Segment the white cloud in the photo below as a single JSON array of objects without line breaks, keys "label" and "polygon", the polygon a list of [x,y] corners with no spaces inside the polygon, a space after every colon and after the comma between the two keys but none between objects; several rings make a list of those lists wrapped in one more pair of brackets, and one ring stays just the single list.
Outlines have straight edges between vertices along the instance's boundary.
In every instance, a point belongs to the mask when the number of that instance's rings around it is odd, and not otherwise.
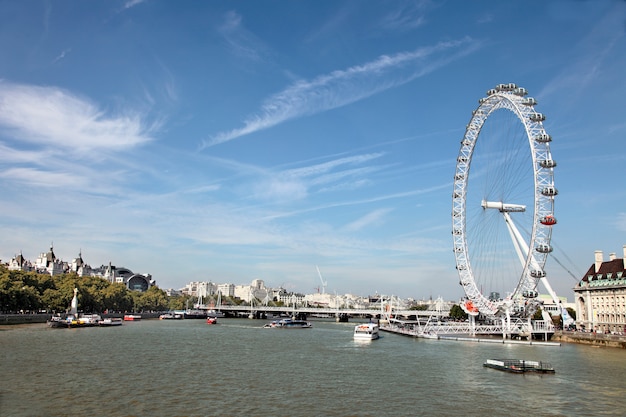
[{"label": "white cloud", "polygon": [[6,135],[27,143],[65,149],[72,152],[85,154],[92,151],[121,150],[133,147],[152,140],[149,134],[154,127],[145,126],[140,115],[133,112],[115,115],[109,115],[90,101],[55,87],[43,87],[0,82],[0,129]]},{"label": "white cloud", "polygon": [[12,168],[0,172],[0,178],[9,180],[11,181],[34,186],[55,187],[62,189],[85,185],[85,181],[84,178],[68,173],[44,171],[42,170],[27,168]]},{"label": "white cloud", "polygon": [[480,46],[478,42],[468,38],[456,41],[442,42],[430,47],[419,48],[413,51],[381,56],[373,61],[320,76],[310,81],[305,80],[297,81],[282,91],[268,98],[263,105],[259,113],[251,116],[245,121],[243,127],[220,133],[204,141],[200,147],[204,148],[226,142],[251,133],[271,127],[288,120],[325,111],[343,106],[371,96],[385,90],[407,83],[416,78],[431,72],[458,58],[474,51]]},{"label": "white cloud", "polygon": [[382,222],[383,217],[393,210],[385,207],[380,209],[377,209],[354,221],[344,227],[344,230],[352,232],[360,230],[371,224],[378,224]]}]

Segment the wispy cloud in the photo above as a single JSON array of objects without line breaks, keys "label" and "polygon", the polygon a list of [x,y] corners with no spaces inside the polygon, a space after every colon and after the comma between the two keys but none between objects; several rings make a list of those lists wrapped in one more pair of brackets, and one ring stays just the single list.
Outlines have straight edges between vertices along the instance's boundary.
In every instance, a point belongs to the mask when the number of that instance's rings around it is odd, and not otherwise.
[{"label": "wispy cloud", "polygon": [[129,0],[127,1],[126,1],[123,7],[125,9],[129,9],[142,3],[147,0]]},{"label": "wispy cloud", "polygon": [[380,25],[387,30],[410,30],[421,26],[426,23],[425,14],[425,10],[429,8],[431,4],[431,2],[427,0],[425,1],[402,3],[398,3],[398,7],[388,12],[381,20]]},{"label": "wispy cloud", "polygon": [[146,125],[139,114],[132,112],[109,115],[90,101],[58,88],[16,84],[0,81],[0,129],[5,135],[26,143],[58,148],[75,153],[86,154],[92,151],[121,150],[130,148],[152,140],[150,134],[157,126]]},{"label": "wispy cloud", "polygon": [[14,182],[42,187],[54,187],[62,190],[67,188],[78,187],[82,188],[86,183],[85,178],[65,172],[52,172],[29,168],[12,168],[4,171],[0,171],[0,178]]},{"label": "wispy cloud", "polygon": [[343,228],[345,231],[354,232],[362,229],[372,224],[376,224],[381,223],[386,215],[393,210],[389,208],[380,208],[372,211],[347,225]]},{"label": "wispy cloud", "polygon": [[[570,62],[562,62],[563,71],[547,82],[543,90],[538,96],[544,97],[554,94],[560,94],[565,91],[578,95],[605,74],[605,67],[611,57],[624,55],[615,49],[620,45],[619,41],[624,37],[624,22],[626,18],[626,6],[616,3],[585,38],[581,39],[572,51],[577,51]],[[576,102],[574,99],[569,102]]]},{"label": "wispy cloud", "polygon": [[475,51],[480,47],[480,42],[469,38],[459,40],[439,43],[433,46],[420,48],[413,51],[381,56],[373,61],[320,76],[310,81],[304,80],[299,81],[267,99],[258,113],[249,117],[242,127],[219,133],[202,142],[201,149],[229,141],[276,125],[291,119],[314,114],[350,104],[386,90],[402,85],[431,72],[459,58]]},{"label": "wispy cloud", "polygon": [[71,52],[71,48],[68,48],[64,50],[53,60],[53,63],[56,63],[61,60],[65,58],[67,54]]},{"label": "wispy cloud", "polygon": [[[358,166],[380,157],[384,153],[374,153],[340,158],[318,164],[276,172],[269,170],[264,171],[261,177],[256,179],[254,196],[262,200],[275,201],[296,201],[305,198],[308,194],[311,187],[331,183],[335,183],[348,177],[357,177],[373,170],[366,167],[344,170],[340,170],[346,166]],[[331,172],[339,169],[339,172]]]},{"label": "wispy cloud", "polygon": [[244,28],[241,15],[233,11],[229,11],[225,16],[223,23],[218,27],[218,31],[225,41],[234,55],[250,60],[255,61],[261,59],[262,53],[266,48],[254,35]]}]

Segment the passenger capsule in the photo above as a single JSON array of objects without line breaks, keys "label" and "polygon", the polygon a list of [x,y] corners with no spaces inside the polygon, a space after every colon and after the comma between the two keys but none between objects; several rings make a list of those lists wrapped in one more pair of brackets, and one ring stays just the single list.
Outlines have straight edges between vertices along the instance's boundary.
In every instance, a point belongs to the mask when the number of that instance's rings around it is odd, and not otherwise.
[{"label": "passenger capsule", "polygon": [[530,120],[534,121],[535,122],[541,122],[545,121],[546,118],[544,114],[540,113],[534,113],[529,116]]},{"label": "passenger capsule", "polygon": [[555,187],[551,186],[547,187],[544,187],[541,192],[543,196],[554,196],[558,195],[558,191]]},{"label": "passenger capsule", "polygon": [[526,89],[521,87],[520,87],[516,89],[512,92],[516,95],[522,97],[526,96],[528,93]]},{"label": "passenger capsule", "polygon": [[487,99],[486,97],[483,97],[478,100],[479,104],[483,104]]},{"label": "passenger capsule", "polygon": [[537,246],[535,250],[540,253],[549,253],[553,251],[553,248],[549,245],[545,244],[541,244]]},{"label": "passenger capsule", "polygon": [[547,143],[552,141],[552,139],[550,135],[546,133],[543,133],[536,135],[534,138],[535,141],[541,143]]},{"label": "passenger capsule", "polygon": [[555,217],[551,215],[546,215],[540,219],[540,223],[547,226],[551,226],[557,224],[557,221]]},{"label": "passenger capsule", "polygon": [[538,295],[537,291],[532,291],[533,290],[529,291],[523,291],[522,296],[525,298],[536,298]]},{"label": "passenger capsule", "polygon": [[550,160],[543,160],[539,162],[539,165],[543,168],[553,168],[557,166],[556,162],[554,160],[548,159]]},{"label": "passenger capsule", "polygon": [[537,104],[537,100],[532,97],[526,97],[522,99],[521,103],[524,105],[529,106],[533,106]]},{"label": "passenger capsule", "polygon": [[495,94],[499,91],[495,89],[491,89],[487,91],[487,96],[490,96]]},{"label": "passenger capsule", "polygon": [[542,278],[546,276],[546,275],[545,271],[541,270],[531,270],[530,273],[531,276],[535,278]]}]

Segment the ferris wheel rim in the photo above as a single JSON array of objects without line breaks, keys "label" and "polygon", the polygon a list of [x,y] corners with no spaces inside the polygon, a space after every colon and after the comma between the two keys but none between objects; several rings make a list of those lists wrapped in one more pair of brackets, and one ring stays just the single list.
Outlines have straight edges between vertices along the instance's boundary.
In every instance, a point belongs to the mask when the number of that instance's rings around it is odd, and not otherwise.
[{"label": "ferris wheel rim", "polygon": [[534,190],[532,230],[525,264],[518,282],[510,297],[516,298],[523,294],[536,294],[537,281],[545,276],[544,268],[547,256],[551,249],[550,243],[552,230],[551,226],[556,223],[554,216],[554,198],[558,192],[554,186],[554,168],[556,164],[552,158],[549,145],[551,138],[543,127],[544,115],[535,111],[536,100],[526,96],[526,90],[513,84],[499,84],[496,88],[489,90],[486,97],[481,98],[466,128],[457,159],[454,183],[452,217],[454,244],[453,249],[461,285],[464,289],[469,304],[463,309],[474,315],[480,313],[490,316],[495,316],[502,312],[502,304],[486,298],[478,288],[470,261],[466,231],[467,187],[474,150],[484,124],[494,111],[501,109],[510,110],[524,127],[532,157]]}]

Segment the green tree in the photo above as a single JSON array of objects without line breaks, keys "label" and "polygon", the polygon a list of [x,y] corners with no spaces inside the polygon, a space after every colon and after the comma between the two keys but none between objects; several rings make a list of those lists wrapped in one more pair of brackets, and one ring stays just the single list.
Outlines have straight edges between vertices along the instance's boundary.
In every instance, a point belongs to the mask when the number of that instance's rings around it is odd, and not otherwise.
[{"label": "green tree", "polygon": [[451,318],[455,320],[464,320],[468,318],[468,315],[459,305],[455,304],[451,307],[449,314],[450,318]]}]

